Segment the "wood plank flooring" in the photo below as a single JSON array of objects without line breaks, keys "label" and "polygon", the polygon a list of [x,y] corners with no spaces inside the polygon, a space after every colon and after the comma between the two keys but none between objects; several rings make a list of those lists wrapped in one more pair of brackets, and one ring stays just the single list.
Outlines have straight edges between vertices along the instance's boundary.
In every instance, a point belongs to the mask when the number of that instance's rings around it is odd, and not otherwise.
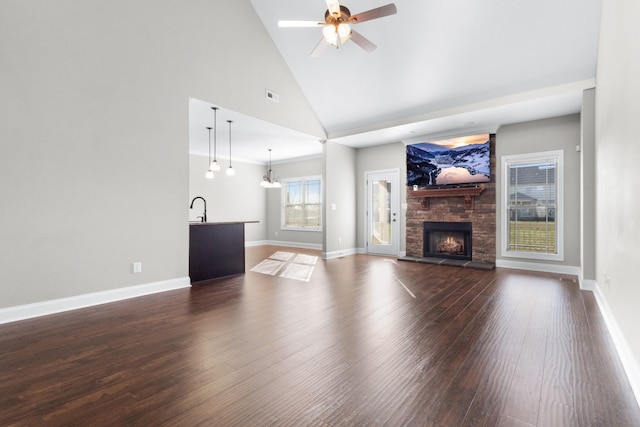
[{"label": "wood plank flooring", "polygon": [[581,291],[572,277],[501,269],[486,271],[404,262],[392,258],[358,255],[318,262],[308,283],[249,271],[276,250],[317,255],[317,251],[269,246],[247,248],[247,274],[213,281],[198,286],[0,326],[0,425],[265,426],[640,426],[640,412],[591,293]]}]

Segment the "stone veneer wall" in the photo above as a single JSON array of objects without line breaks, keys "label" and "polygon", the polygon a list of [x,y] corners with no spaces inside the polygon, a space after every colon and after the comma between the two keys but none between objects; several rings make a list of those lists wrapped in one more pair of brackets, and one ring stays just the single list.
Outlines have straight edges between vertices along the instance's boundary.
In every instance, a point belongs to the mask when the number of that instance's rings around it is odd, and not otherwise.
[{"label": "stone veneer wall", "polygon": [[406,227],[406,256],[423,257],[423,221],[472,222],[473,235],[472,240],[473,251],[472,256],[474,262],[495,263],[496,259],[496,183],[495,134],[491,134],[490,139],[490,162],[491,182],[481,184],[485,189],[480,196],[475,196],[475,205],[473,210],[465,210],[463,197],[429,198],[429,209],[425,209],[422,205],[422,198],[412,198],[412,188],[406,187],[407,196]]}]

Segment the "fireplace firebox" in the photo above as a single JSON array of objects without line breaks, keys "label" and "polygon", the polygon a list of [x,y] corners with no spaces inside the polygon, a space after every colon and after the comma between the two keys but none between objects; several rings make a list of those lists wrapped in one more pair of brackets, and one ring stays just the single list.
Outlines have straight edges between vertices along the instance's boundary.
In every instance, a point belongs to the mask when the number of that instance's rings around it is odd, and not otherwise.
[{"label": "fireplace firebox", "polygon": [[472,222],[423,222],[423,256],[441,258],[472,261]]}]

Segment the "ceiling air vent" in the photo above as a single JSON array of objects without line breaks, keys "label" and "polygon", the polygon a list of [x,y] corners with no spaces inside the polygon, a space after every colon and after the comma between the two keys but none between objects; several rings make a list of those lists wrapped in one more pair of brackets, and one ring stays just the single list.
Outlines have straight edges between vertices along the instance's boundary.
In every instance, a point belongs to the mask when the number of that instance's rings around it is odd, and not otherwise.
[{"label": "ceiling air vent", "polygon": [[266,98],[274,102],[278,103],[279,101],[279,96],[278,94],[267,89],[265,94]]}]

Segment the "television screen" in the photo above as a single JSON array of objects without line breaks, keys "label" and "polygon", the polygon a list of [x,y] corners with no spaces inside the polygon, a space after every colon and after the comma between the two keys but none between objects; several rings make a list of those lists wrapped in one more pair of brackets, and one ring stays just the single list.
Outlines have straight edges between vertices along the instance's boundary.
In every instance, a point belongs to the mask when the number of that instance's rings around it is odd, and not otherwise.
[{"label": "television screen", "polygon": [[490,182],[490,135],[485,133],[437,141],[424,142],[408,145],[406,149],[407,157],[407,186],[417,185],[423,187],[462,185],[486,182]]}]

